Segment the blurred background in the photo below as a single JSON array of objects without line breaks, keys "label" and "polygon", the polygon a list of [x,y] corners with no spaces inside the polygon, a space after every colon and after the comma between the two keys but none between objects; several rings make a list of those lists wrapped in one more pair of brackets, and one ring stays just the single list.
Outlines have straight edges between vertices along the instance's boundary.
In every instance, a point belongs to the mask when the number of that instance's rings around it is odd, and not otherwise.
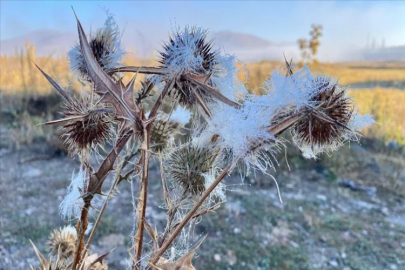
[{"label": "blurred background", "polygon": [[[156,65],[158,52],[172,30],[185,25],[196,25],[207,29],[215,47],[238,57],[239,76],[251,93],[262,94],[261,85],[273,69],[284,69],[284,57],[292,59],[295,70],[307,63],[312,72],[338,77],[341,85],[348,88],[362,114],[372,114],[377,124],[364,131],[362,142],[349,144],[330,156],[324,155],[318,160],[305,160],[292,145],[278,157],[279,165],[272,174],[279,182],[283,204],[279,202],[273,180],[261,174],[253,175],[242,182],[238,174],[228,178],[228,201],[220,210],[205,217],[198,227],[198,235],[209,234],[193,263],[200,269],[405,269],[405,3],[400,1],[341,1],[203,2],[163,1],[159,2],[103,1],[1,1],[0,100],[0,186],[0,269],[28,269],[29,264],[38,265],[29,238],[45,252],[48,233],[66,223],[58,215],[58,206],[66,192],[71,173],[79,168],[79,162],[68,157],[56,129],[40,124],[59,117],[62,103],[50,85],[35,67],[33,61],[63,86],[77,93],[87,89],[70,74],[66,53],[77,43],[76,23],[71,7],[73,6],[86,31],[95,30],[103,25],[107,12],[113,14],[122,32],[122,45],[129,52],[123,61],[128,65]],[[121,194],[112,200],[95,240],[92,249],[103,253],[114,247],[118,247],[108,258],[110,269],[124,269],[133,218],[129,184],[121,187]],[[152,182],[150,221],[160,227],[165,221],[160,206],[161,202],[157,165],[154,170],[156,177]]]}]

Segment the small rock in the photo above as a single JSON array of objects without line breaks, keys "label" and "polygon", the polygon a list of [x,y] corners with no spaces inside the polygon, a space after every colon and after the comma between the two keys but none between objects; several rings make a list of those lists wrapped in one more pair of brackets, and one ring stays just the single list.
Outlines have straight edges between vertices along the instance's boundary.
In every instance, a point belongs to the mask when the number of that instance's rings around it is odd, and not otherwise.
[{"label": "small rock", "polygon": [[334,260],[331,260],[329,263],[330,265],[334,267],[338,267],[338,262]]},{"label": "small rock", "polygon": [[383,207],[381,210],[383,214],[388,215],[389,213],[389,211],[387,207]]},{"label": "small rock", "polygon": [[232,266],[236,264],[237,262],[237,258],[233,250],[227,250],[227,260],[229,265]]},{"label": "small rock", "polygon": [[316,197],[318,200],[325,201],[327,200],[327,197],[324,195],[319,194],[317,195],[316,196]]},{"label": "small rock", "polygon": [[292,241],[290,241],[291,246],[295,247],[293,248],[298,248],[299,246],[296,242]]},{"label": "small rock", "polygon": [[42,171],[40,169],[34,168],[29,168],[29,169],[25,171],[22,175],[24,177],[30,178],[33,177],[38,177],[42,175]]},{"label": "small rock", "polygon": [[292,183],[288,183],[287,185],[286,183],[286,187],[290,189],[293,189],[295,186],[296,185]]},{"label": "small rock", "polygon": [[18,251],[18,250],[17,246],[12,245],[12,246],[9,247],[10,253],[14,253]]},{"label": "small rock", "polygon": [[397,270],[398,268],[397,269],[397,265],[393,264],[390,264],[390,269],[393,270]]},{"label": "small rock", "polygon": [[401,242],[401,247],[405,248],[405,242]]},{"label": "small rock", "polygon": [[345,267],[341,270],[351,270],[351,268],[346,266],[347,267]]},{"label": "small rock", "polygon": [[362,209],[370,210],[378,208],[378,206],[373,204],[358,200],[352,200],[352,204],[356,207]]},{"label": "small rock", "polygon": [[234,233],[236,234],[238,234],[242,231],[238,228],[234,228]]},{"label": "small rock", "polygon": [[400,225],[405,226],[405,217],[395,216],[396,217],[391,217],[385,219],[388,221],[388,222]]},{"label": "small rock", "polygon": [[398,143],[394,141],[390,141],[387,146],[393,149],[398,149],[399,147]]},{"label": "small rock", "polygon": [[342,238],[343,239],[346,241],[351,241],[353,239],[349,231],[345,231],[347,232],[344,232],[340,235]]},{"label": "small rock", "polygon": [[362,232],[364,235],[368,235],[368,231],[366,230],[362,230]]},{"label": "small rock", "polygon": [[221,258],[220,254],[215,254],[214,256],[214,260],[218,262],[222,261],[221,260]]},{"label": "small rock", "polygon": [[348,258],[347,257],[346,253],[344,252],[341,253],[341,258],[344,259]]}]

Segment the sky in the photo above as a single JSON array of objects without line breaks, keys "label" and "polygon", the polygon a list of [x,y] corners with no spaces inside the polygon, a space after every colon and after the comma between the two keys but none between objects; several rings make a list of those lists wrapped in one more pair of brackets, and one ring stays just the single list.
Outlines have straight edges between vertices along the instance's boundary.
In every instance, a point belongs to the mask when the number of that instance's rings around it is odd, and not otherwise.
[{"label": "sky", "polygon": [[55,30],[65,32],[76,32],[76,24],[71,7],[74,8],[83,25],[98,27],[105,21],[104,9],[114,14],[119,25],[132,30],[127,32],[138,38],[151,39],[155,36],[163,37],[176,25],[197,25],[215,32],[222,31],[230,31],[251,34],[274,43],[295,43],[299,37],[307,37],[312,23],[321,24],[324,29],[324,35],[321,40],[322,44],[320,54],[326,55],[335,49],[340,50],[348,48],[364,48],[373,38],[377,44],[381,44],[383,38],[386,46],[394,46],[405,45],[405,1],[253,1],[109,1],[1,1],[1,41],[10,39],[39,30]]}]

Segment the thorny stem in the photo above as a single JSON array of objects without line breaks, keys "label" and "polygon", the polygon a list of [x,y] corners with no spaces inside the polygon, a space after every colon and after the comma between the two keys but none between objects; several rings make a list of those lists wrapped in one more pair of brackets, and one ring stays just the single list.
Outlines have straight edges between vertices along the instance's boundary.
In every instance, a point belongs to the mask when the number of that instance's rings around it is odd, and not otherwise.
[{"label": "thorny stem", "polygon": [[165,241],[160,249],[156,251],[156,253],[151,255],[150,264],[155,264],[159,259],[166,251],[181,231],[187,223],[194,215],[205,200],[229,172],[232,166],[232,163],[229,163],[222,172],[210,186],[206,190],[202,195],[198,202],[194,206],[188,213],[177,227],[170,237]]},{"label": "thorny stem", "polygon": [[146,209],[147,201],[147,193],[149,169],[149,160],[150,156],[149,149],[150,135],[149,137],[148,126],[144,130],[144,140],[141,145],[142,153],[142,172],[141,179],[140,196],[138,200],[138,216],[137,231],[134,237],[135,243],[135,260],[133,263],[133,269],[140,269],[140,264],[139,266],[140,259],[142,255],[143,237],[144,229],[144,221]]},{"label": "thorny stem", "polygon": [[84,245],[84,241],[85,231],[87,230],[88,224],[88,213],[91,205],[91,201],[93,197],[94,196],[90,196],[85,199],[84,205],[81,211],[80,224],[80,228],[79,232],[80,237],[78,241],[78,246],[72,268],[74,270],[76,270],[78,265],[81,261],[82,260],[82,256],[81,256]]},{"label": "thorny stem", "polygon": [[[132,152],[125,156],[124,160],[121,164],[117,166],[115,179],[114,180],[109,191],[101,209],[96,221],[95,222],[92,230],[87,241],[82,257],[85,258],[90,245],[95,233],[98,226],[104,213],[110,199],[111,199],[111,195],[115,188],[120,182],[122,179],[121,173],[122,171],[126,166],[131,158],[136,155],[137,151],[134,152],[136,153]],[[132,173],[134,170],[129,171]],[[118,163],[120,163],[119,160]]]},{"label": "thorny stem", "polygon": [[148,67],[127,66],[126,66],[124,67],[116,68],[108,71],[109,74],[113,74],[119,72],[131,72],[136,73],[151,74],[164,75],[168,73],[168,70],[164,68]]},{"label": "thorny stem", "polygon": [[142,165],[141,183],[140,192],[140,196],[138,200],[138,214],[137,231],[134,237],[135,247],[135,260],[133,263],[133,269],[140,269],[140,261],[142,254],[143,238],[145,217],[147,201],[148,183],[149,170],[150,150],[150,136],[152,125],[159,108],[163,102],[164,97],[166,96],[173,86],[175,79],[172,79],[165,87],[153,107],[149,115],[148,123],[144,126],[143,131],[143,140],[141,144],[142,156],[141,155]]},{"label": "thorny stem", "polygon": [[120,137],[117,142],[115,146],[107,156],[102,163],[96,173],[90,176],[89,187],[89,193],[93,194],[96,193],[101,193],[101,188],[104,181],[109,172],[113,170],[113,166],[117,157],[122,150],[133,133],[133,131],[129,130]]},{"label": "thorny stem", "polygon": [[101,187],[103,182],[107,175],[113,168],[116,159],[128,140],[131,136],[133,132],[128,130],[124,135],[119,138],[115,146],[112,150],[104,160],[95,174],[90,174],[89,185],[87,188],[87,194],[83,197],[84,205],[81,211],[81,215],[80,220],[78,223],[80,230],[78,230],[80,237],[78,241],[78,246],[73,264],[71,269],[75,270],[82,259],[82,253],[84,246],[84,236],[88,226],[88,214],[94,194],[101,193]]}]

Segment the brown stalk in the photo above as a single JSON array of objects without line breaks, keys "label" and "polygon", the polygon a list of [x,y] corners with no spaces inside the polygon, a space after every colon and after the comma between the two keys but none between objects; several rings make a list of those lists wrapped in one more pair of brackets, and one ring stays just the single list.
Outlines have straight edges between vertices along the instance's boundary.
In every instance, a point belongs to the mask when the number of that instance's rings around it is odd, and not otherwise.
[{"label": "brown stalk", "polygon": [[237,103],[229,99],[223,95],[216,89],[206,84],[202,83],[195,79],[187,75],[183,75],[182,77],[186,80],[192,83],[197,86],[202,88],[208,92],[214,97],[220,101],[228,105],[238,109],[240,108],[240,105]]},{"label": "brown stalk", "polygon": [[117,141],[115,146],[107,156],[102,163],[99,168],[97,172],[93,174],[91,174],[89,184],[88,193],[94,194],[97,193],[101,194],[101,188],[106,177],[111,170],[112,170],[116,159],[134,132],[132,130],[128,130],[121,135]]},{"label": "brown stalk", "polygon": [[113,69],[108,71],[109,74],[113,74],[119,72],[129,72],[147,74],[151,74],[164,75],[168,73],[167,69],[163,68],[150,67],[146,67],[128,66],[123,66],[125,67],[121,67]]},{"label": "brown stalk", "polygon": [[133,269],[141,269],[139,264],[142,254],[143,239],[144,229],[144,222],[146,210],[147,200],[149,168],[149,163],[150,155],[149,150],[150,138],[150,134],[148,131],[148,127],[144,127],[144,140],[141,145],[142,153],[141,159],[142,161],[142,169],[140,189],[140,196],[138,200],[138,210],[137,231],[134,237],[135,247],[135,260],[133,263]]},{"label": "brown stalk", "polygon": [[76,252],[74,261],[72,267],[73,270],[76,270],[82,259],[82,253],[84,246],[84,241],[85,231],[87,230],[88,224],[88,213],[91,205],[91,201],[93,197],[93,195],[91,195],[85,198],[84,199],[84,205],[81,211],[81,215],[79,224],[80,228],[79,233],[78,246]]},{"label": "brown stalk", "polygon": [[80,226],[79,235],[80,235],[78,247],[76,252],[76,256],[71,269],[75,270],[77,266],[80,262],[82,258],[82,254],[84,246],[84,234],[87,229],[88,225],[88,212],[91,206],[91,202],[94,196],[94,194],[99,193],[101,194],[101,189],[103,182],[108,174],[113,168],[113,166],[118,155],[121,151],[132,134],[132,131],[127,131],[124,135],[119,138],[115,146],[104,160],[100,167],[96,173],[90,175],[89,185],[87,189],[87,194],[83,197],[84,205],[81,211],[80,221],[78,222],[78,226]]},{"label": "brown stalk", "polygon": [[150,264],[156,264],[159,259],[165,252],[173,242],[178,235],[187,223],[194,215],[198,210],[205,200],[211,193],[215,188],[224,178],[228,173],[232,167],[232,163],[229,163],[222,172],[210,186],[206,190],[201,196],[199,200],[188,213],[167,240],[163,244],[161,248],[151,255]]},{"label": "brown stalk", "polygon": [[94,224],[94,226],[90,234],[84,249],[82,257],[85,258],[90,245],[93,238],[96,230],[99,224],[104,213],[108,203],[111,197],[111,195],[119,179],[119,174],[117,174],[118,177],[115,179],[104,202],[99,214]]},{"label": "brown stalk", "polygon": [[141,183],[140,192],[140,196],[138,200],[138,214],[137,231],[134,237],[135,247],[135,260],[133,263],[133,269],[140,269],[139,263],[141,258],[142,252],[143,241],[144,227],[146,207],[147,203],[148,181],[149,172],[150,150],[150,136],[152,124],[154,120],[159,108],[163,102],[164,97],[166,96],[173,86],[175,79],[173,78],[165,87],[154,105],[149,115],[149,122],[144,126],[143,131],[143,140],[141,146],[142,155],[141,156],[142,166]]}]

